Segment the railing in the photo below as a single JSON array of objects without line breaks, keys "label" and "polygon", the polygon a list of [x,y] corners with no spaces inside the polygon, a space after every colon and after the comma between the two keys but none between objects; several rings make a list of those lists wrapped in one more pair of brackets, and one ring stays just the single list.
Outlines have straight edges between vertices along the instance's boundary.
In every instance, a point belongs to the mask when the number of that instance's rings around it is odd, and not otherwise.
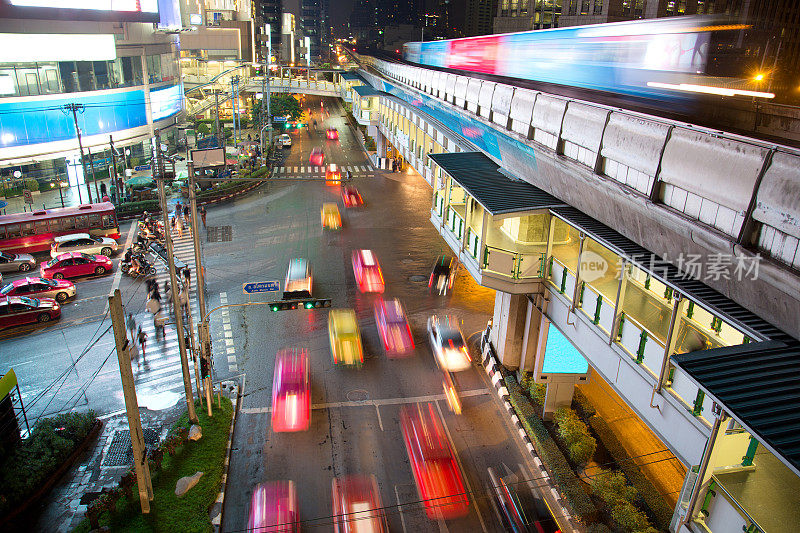
[{"label": "railing", "polygon": [[464,221],[462,217],[454,210],[452,206],[449,206],[447,210],[447,225],[451,232],[460,240],[463,235]]},{"label": "railing", "polygon": [[480,235],[474,232],[471,227],[467,227],[467,253],[471,256],[477,261],[479,260],[479,256],[481,248]]},{"label": "railing", "polygon": [[665,344],[658,339],[643,325],[623,312],[620,316],[617,337],[617,343],[623,348],[634,358],[636,362],[643,365],[655,376],[659,375],[665,351]]},{"label": "railing", "polygon": [[575,274],[565,265],[552,255],[548,265],[548,271],[547,275],[549,280],[556,290],[562,294],[570,301],[572,300],[575,284]]},{"label": "railing", "polygon": [[544,261],[544,254],[529,254],[511,251],[488,245],[485,245],[483,251],[482,270],[508,277],[512,279],[538,279],[543,277],[544,271],[543,267]]},{"label": "railing", "polygon": [[[766,533],[765,529],[761,527],[758,523],[744,508],[716,477],[712,476],[708,489],[709,493],[718,489],[722,490],[723,498],[730,506],[730,510],[717,507],[719,501],[716,497],[711,504],[703,509],[709,514],[704,521],[711,531],[714,531],[715,514],[721,523],[729,527],[732,520],[741,520],[741,526],[731,529],[737,531],[744,531],[750,533]],[[766,494],[760,496],[764,498],[770,497]],[[732,516],[734,511],[738,516]],[[724,520],[720,515],[724,513]]]},{"label": "railing", "polygon": [[614,315],[614,303],[601,294],[593,287],[583,281],[582,288],[579,294],[580,308],[583,313],[587,315],[594,324],[602,328],[609,336],[613,327]]}]

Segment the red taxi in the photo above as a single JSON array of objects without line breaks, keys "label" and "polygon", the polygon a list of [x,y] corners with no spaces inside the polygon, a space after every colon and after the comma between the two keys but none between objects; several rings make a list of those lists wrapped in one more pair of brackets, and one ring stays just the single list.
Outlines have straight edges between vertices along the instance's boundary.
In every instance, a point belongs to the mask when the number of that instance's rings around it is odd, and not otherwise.
[{"label": "red taxi", "polygon": [[360,249],[352,251],[352,263],[355,278],[361,292],[368,292],[383,293],[385,288],[384,281],[381,269],[377,259],[371,250]]},{"label": "red taxi", "polygon": [[317,166],[323,165],[325,156],[321,148],[314,148],[311,153],[309,160],[312,165],[319,165]]},{"label": "red taxi", "polygon": [[332,479],[332,493],[335,533],[384,533],[388,532],[386,521],[376,480],[374,476],[356,475]]},{"label": "red taxi", "polygon": [[308,429],[310,418],[310,385],[308,356],[306,350],[296,349],[283,349],[276,354],[272,392],[272,427],[275,432],[283,432],[304,431]]},{"label": "red taxi", "polygon": [[249,533],[294,533],[300,531],[297,494],[293,481],[274,481],[256,485],[251,500],[247,531]]},{"label": "red taxi", "polygon": [[76,290],[75,286],[72,282],[64,280],[56,280],[37,277],[28,277],[13,281],[0,290],[0,296],[6,297],[17,296],[21,296],[41,298],[53,298],[59,302],[63,302],[76,295]]},{"label": "red taxi", "polygon": [[0,328],[12,327],[30,323],[44,323],[60,317],[61,313],[60,305],[54,299],[46,298],[7,297],[5,298],[0,298]]},{"label": "red taxi", "polygon": [[40,265],[40,276],[47,279],[60,279],[90,275],[101,275],[113,270],[113,263],[111,259],[103,255],[87,255],[80,252],[69,252],[60,255],[46,263]]},{"label": "red taxi", "polygon": [[438,416],[434,411],[433,404],[429,403],[425,405],[403,406],[400,412],[401,429],[420,497],[425,506],[427,517],[434,519],[449,519],[461,517],[468,513],[469,502],[461,475],[455,460],[455,456]]},{"label": "red taxi", "polygon": [[350,185],[344,185],[342,188],[342,197],[344,206],[348,208],[362,206],[363,204],[363,200],[358,190],[354,186]]},{"label": "red taxi", "polygon": [[335,128],[328,128],[326,131],[326,136],[328,140],[338,140],[339,138],[339,134],[337,129]]},{"label": "red taxi", "polygon": [[398,299],[387,300],[380,299],[375,302],[374,307],[375,317],[378,331],[383,342],[387,355],[392,356],[404,355],[410,353],[414,348],[414,343],[413,338],[403,307]]}]

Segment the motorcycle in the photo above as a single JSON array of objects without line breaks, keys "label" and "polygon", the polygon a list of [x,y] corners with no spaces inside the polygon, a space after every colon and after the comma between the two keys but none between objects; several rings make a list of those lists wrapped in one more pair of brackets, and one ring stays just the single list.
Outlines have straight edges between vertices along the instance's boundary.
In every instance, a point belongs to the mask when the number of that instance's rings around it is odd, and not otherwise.
[{"label": "motorcycle", "polygon": [[143,254],[135,254],[131,259],[135,258],[139,265],[136,269],[133,264],[133,260],[129,261],[123,261],[120,266],[120,269],[123,273],[132,277],[138,277],[148,275],[156,275],[156,267],[146,259]]}]

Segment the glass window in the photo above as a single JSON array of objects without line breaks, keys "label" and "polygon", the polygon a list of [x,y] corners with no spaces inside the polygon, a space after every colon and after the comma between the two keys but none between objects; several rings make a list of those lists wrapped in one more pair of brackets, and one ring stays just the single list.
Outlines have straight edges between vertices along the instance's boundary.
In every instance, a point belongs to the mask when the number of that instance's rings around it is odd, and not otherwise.
[{"label": "glass window", "polygon": [[64,88],[64,92],[78,92],[78,78],[76,68],[74,62],[59,62],[58,66],[59,68],[60,76]]},{"label": "glass window", "polygon": [[89,215],[89,227],[92,228],[99,228],[100,226],[100,215],[98,214],[92,214],[94,215]]},{"label": "glass window", "polygon": [[42,220],[38,221],[35,221],[34,226],[34,233],[38,235],[40,234],[47,233],[48,231],[48,225],[46,220]]},{"label": "glass window", "polygon": [[94,73],[92,69],[92,62],[88,61],[76,61],[77,69],[77,73],[80,89],[83,92],[95,90],[96,86]]},{"label": "glass window", "polygon": [[65,232],[66,231],[72,230],[76,228],[76,221],[74,216],[69,216],[71,217],[66,217],[61,219],[62,224],[62,228]]},{"label": "glass window", "polygon": [[97,89],[106,89],[111,88],[108,65],[107,61],[93,61],[93,67],[94,75]]},{"label": "glass window", "polygon": [[49,65],[43,65],[39,64],[39,77],[41,92],[44,93],[56,93],[61,92],[57,67],[55,64]]},{"label": "glass window", "polygon": [[0,225],[0,239],[4,239],[5,237],[6,230],[4,225]]},{"label": "glass window", "polygon": [[25,236],[29,236],[34,234],[34,226],[32,222],[27,222],[29,223],[23,223],[22,226],[22,235]]},{"label": "glass window", "polygon": [[61,221],[61,219],[50,219],[49,222],[49,228],[51,232],[53,232],[60,231],[62,226]]},{"label": "glass window", "polygon": [[79,228],[86,228],[88,223],[88,217],[85,215],[75,216],[76,222],[76,227]]}]

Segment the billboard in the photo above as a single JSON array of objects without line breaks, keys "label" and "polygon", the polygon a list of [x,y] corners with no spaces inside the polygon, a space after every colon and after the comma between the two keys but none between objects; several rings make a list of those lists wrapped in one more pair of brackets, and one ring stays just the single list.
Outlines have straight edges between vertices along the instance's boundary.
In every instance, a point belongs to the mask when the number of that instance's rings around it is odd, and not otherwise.
[{"label": "billboard", "polygon": [[172,116],[180,112],[183,108],[183,86],[180,84],[150,91],[150,107],[153,122]]},{"label": "billboard", "polygon": [[153,22],[159,22],[158,0],[0,0],[0,17],[9,18],[26,18],[52,20],[87,20]]},{"label": "billboard", "polygon": [[210,149],[199,149],[191,150],[191,159],[195,169],[200,169],[210,167],[225,165],[225,153],[223,148],[212,148]]}]

